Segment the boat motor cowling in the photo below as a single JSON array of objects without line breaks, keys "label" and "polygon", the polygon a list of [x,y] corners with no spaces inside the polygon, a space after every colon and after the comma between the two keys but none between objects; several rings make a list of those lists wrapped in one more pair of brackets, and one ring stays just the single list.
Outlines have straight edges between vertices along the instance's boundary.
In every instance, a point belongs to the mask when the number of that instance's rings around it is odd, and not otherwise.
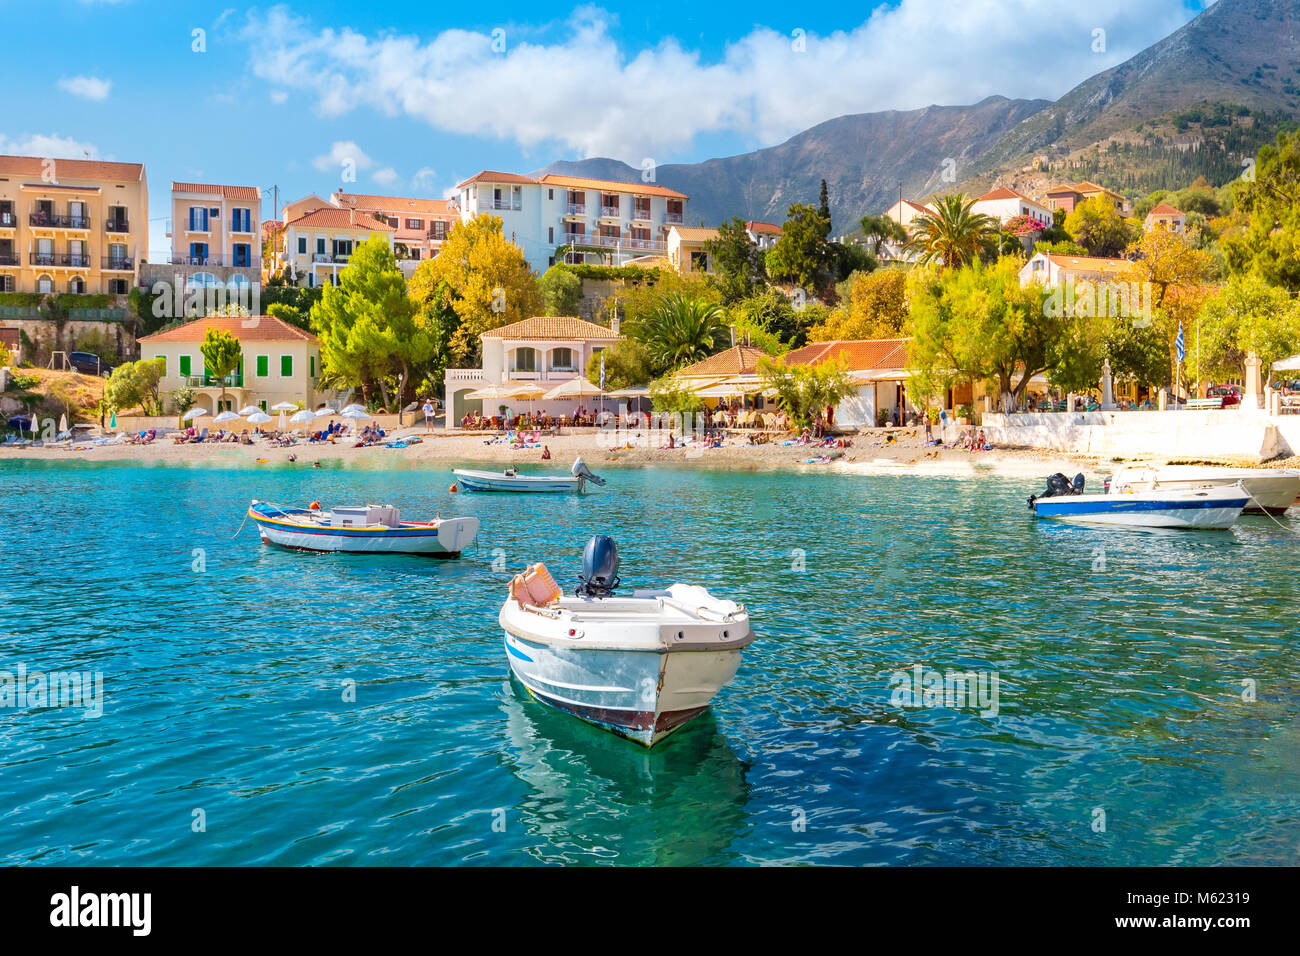
[{"label": "boat motor cowling", "polygon": [[1083,474],[1076,474],[1072,482],[1062,473],[1055,473],[1047,478],[1047,488],[1040,495],[1032,495],[1027,499],[1029,508],[1033,510],[1034,502],[1039,499],[1083,494],[1086,480]]},{"label": "boat motor cowling", "polygon": [[571,469],[571,474],[575,477],[590,481],[599,486],[605,486],[605,480],[597,476],[589,470],[581,457],[575,459]]},{"label": "boat motor cowling", "polygon": [[619,563],[616,544],[611,536],[601,534],[593,536],[586,545],[583,556],[583,569],[580,579],[581,583],[575,593],[580,596],[609,596],[620,582],[618,575]]}]

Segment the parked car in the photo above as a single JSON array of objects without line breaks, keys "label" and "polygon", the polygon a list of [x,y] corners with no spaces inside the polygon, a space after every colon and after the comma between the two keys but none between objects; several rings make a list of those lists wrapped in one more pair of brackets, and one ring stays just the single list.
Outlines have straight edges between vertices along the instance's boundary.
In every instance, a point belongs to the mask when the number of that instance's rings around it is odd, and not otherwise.
[{"label": "parked car", "polygon": [[1231,384],[1210,384],[1206,390],[1206,398],[1213,398],[1217,397],[1222,398],[1221,407],[1226,408],[1239,405],[1244,395],[1244,388],[1240,386]]},{"label": "parked car", "polygon": [[68,353],[68,362],[75,370],[84,374],[109,376],[114,368],[105,363],[96,355],[92,353],[75,351]]}]

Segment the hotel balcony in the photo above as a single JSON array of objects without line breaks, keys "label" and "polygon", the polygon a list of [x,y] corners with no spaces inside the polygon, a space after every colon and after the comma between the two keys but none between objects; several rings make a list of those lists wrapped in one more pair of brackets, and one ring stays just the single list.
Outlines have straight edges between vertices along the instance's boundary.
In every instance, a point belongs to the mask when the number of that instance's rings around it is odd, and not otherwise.
[{"label": "hotel balcony", "polygon": [[85,254],[57,253],[30,253],[29,263],[34,266],[76,268],[89,268],[91,260],[90,256]]},{"label": "hotel balcony", "polygon": [[222,378],[205,373],[198,376],[187,376],[184,380],[186,387],[194,388],[215,387],[237,388],[242,387],[242,375],[237,372]]},{"label": "hotel balcony", "polygon": [[91,225],[90,216],[72,216],[32,212],[29,217],[29,224],[34,227],[77,230],[89,230]]},{"label": "hotel balcony", "polygon": [[0,212],[0,228],[16,228],[18,224],[18,217],[13,212]]},{"label": "hotel balcony", "polygon": [[12,252],[0,252],[0,266],[19,266],[21,263],[21,257],[18,253]]},{"label": "hotel balcony", "polygon": [[616,249],[646,251],[666,251],[666,244],[664,240],[628,237],[624,236],[609,236],[597,234],[570,234],[566,233],[564,237],[565,244],[606,249]]},{"label": "hotel balcony", "polygon": [[600,218],[620,218],[620,210],[619,206],[600,206]]},{"label": "hotel balcony", "polygon": [[445,384],[483,384],[486,380],[482,368],[462,369],[447,368],[445,372]]},{"label": "hotel balcony", "polygon": [[261,262],[260,257],[241,257],[219,255],[195,256],[173,255],[170,259],[170,264],[175,265],[198,267],[231,267],[255,269],[260,269]]},{"label": "hotel balcony", "polygon": [[134,272],[134,258],[126,256],[105,256],[102,260],[102,270],[107,271],[117,271]]},{"label": "hotel balcony", "polygon": [[509,200],[480,200],[477,207],[479,211],[522,211],[522,203],[514,204]]},{"label": "hotel balcony", "polygon": [[683,213],[676,213],[668,212],[665,216],[665,223],[670,224],[681,224],[683,221]]},{"label": "hotel balcony", "polygon": [[586,216],[586,204],[579,204],[571,203],[566,205],[566,216]]},{"label": "hotel balcony", "polygon": [[105,233],[119,233],[124,234],[130,232],[129,221],[125,219],[110,219],[105,221]]}]

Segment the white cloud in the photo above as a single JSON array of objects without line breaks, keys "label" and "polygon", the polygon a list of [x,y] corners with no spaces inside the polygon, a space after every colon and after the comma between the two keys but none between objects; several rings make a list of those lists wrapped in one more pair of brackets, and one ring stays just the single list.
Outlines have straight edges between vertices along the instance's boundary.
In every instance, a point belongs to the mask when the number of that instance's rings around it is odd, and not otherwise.
[{"label": "white cloud", "polygon": [[10,139],[0,134],[0,153],[15,155],[45,157],[60,159],[86,159],[97,160],[101,158],[99,148],[93,144],[54,134],[23,134],[15,138]]},{"label": "white cloud", "polygon": [[[429,38],[386,32],[370,36],[347,29],[316,28],[284,6],[250,15],[241,36],[249,43],[251,68],[257,77],[314,96],[318,113],[333,118],[361,109],[418,119],[441,131],[511,140],[521,148],[558,145],[582,156],[610,155],[638,165],[645,156],[666,157],[686,150],[701,133],[726,132],[754,142],[773,143],[824,120],[847,113],[975,102],[989,95],[1054,98],[1096,72],[1123,61],[1187,21],[1183,0],[1102,0],[1068,6],[1052,0],[903,0],[878,9],[858,27],[821,36],[806,32],[801,53],[790,28],[758,27],[730,44],[712,63],[671,37],[645,49],[623,51],[607,31],[610,14],[588,7],[572,15],[565,38],[549,44],[510,40],[504,53],[493,52],[491,35],[452,28]],[[1106,52],[1092,52],[1096,28],[1106,29]]]},{"label": "white cloud", "polygon": [[107,99],[111,91],[111,81],[89,76],[61,77],[56,84],[59,88],[73,95],[94,101],[103,101]]},{"label": "white cloud", "polygon": [[413,188],[418,192],[426,193],[436,190],[436,170],[431,167],[426,166],[418,170],[412,177],[411,183]]},{"label": "white cloud", "polygon": [[374,160],[370,157],[353,141],[334,141],[328,153],[316,157],[312,160],[312,164],[316,169],[324,171],[349,167],[355,170],[367,170],[374,166]]},{"label": "white cloud", "polygon": [[273,104],[281,105],[288,101],[289,95],[286,91],[277,90],[270,93],[270,99]]},{"label": "white cloud", "polygon": [[392,186],[399,182],[401,178],[397,172],[392,167],[385,167],[375,171],[371,176],[372,180],[383,186]]}]

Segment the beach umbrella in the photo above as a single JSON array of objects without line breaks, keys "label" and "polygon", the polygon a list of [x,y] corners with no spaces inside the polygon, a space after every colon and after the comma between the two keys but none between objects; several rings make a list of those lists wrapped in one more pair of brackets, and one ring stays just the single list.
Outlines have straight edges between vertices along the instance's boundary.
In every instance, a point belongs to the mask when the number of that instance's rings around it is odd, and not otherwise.
[{"label": "beach umbrella", "polygon": [[343,410],[340,414],[340,417],[356,421],[373,417],[363,409],[350,407]]},{"label": "beach umbrella", "polygon": [[187,411],[182,417],[184,421],[192,421],[200,417],[210,415],[211,413],[200,407],[195,407]]},{"label": "beach umbrella", "polygon": [[578,377],[565,382],[546,392],[543,397],[549,400],[603,396],[607,393],[583,377]]},{"label": "beach umbrella", "polygon": [[313,414],[313,417],[318,418],[336,415],[339,414],[336,410],[328,406],[316,410]]},{"label": "beach umbrella", "polygon": [[258,425],[267,423],[272,420],[270,416],[260,410],[247,418],[250,424]]},{"label": "beach umbrella", "polygon": [[297,409],[298,405],[295,403],[286,401],[271,406],[271,410],[276,411],[292,411]]},{"label": "beach umbrella", "polygon": [[529,412],[531,417],[533,410],[533,403],[535,399],[542,398],[546,393],[546,388],[536,383],[516,383],[509,388],[512,396],[522,399],[526,399],[529,403]]},{"label": "beach umbrella", "polygon": [[315,413],[310,410],[305,409],[298,412],[289,419],[290,423],[303,424],[312,421],[315,417]]},{"label": "beach umbrella", "polygon": [[61,415],[59,423],[59,434],[62,434],[68,430],[66,413]]},{"label": "beach umbrella", "polygon": [[365,406],[359,403],[352,403],[344,407],[342,414],[353,410],[362,411],[366,411]]},{"label": "beach umbrella", "polygon": [[114,408],[111,416],[110,429],[116,429],[117,425],[116,412]]},{"label": "beach umbrella", "polygon": [[227,410],[222,412],[213,418],[213,424],[222,424],[226,422],[239,419],[241,416],[235,412]]},{"label": "beach umbrella", "polygon": [[239,415],[241,417],[247,417],[257,413],[261,409],[257,406],[253,405],[249,405],[240,410]]}]

